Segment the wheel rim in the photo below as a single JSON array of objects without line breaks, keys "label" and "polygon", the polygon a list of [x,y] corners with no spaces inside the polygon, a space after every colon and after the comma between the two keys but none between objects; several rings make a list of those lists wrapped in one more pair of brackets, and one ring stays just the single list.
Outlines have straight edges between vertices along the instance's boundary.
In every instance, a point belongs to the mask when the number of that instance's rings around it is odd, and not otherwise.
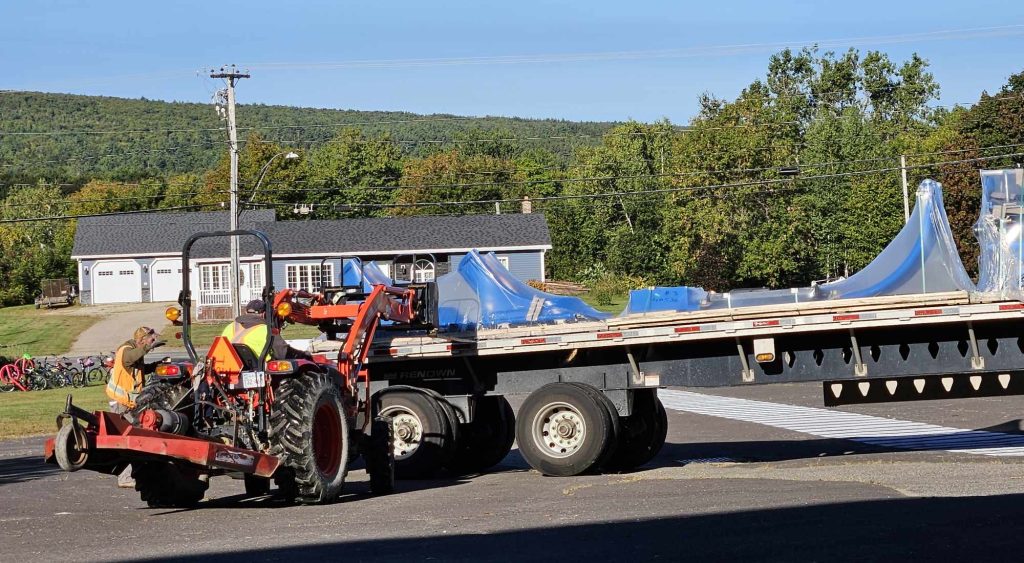
[{"label": "wheel rim", "polygon": [[319,405],[314,415],[312,434],[312,439],[314,450],[314,457],[319,471],[327,476],[336,473],[341,463],[342,437],[340,432],[341,422],[339,412],[329,403]]},{"label": "wheel rim", "polygon": [[554,402],[546,405],[538,411],[531,426],[533,440],[538,449],[546,455],[555,458],[566,458],[577,452],[587,439],[587,430],[585,420],[577,408],[565,402]]},{"label": "wheel rim", "polygon": [[382,410],[380,415],[392,417],[393,435],[393,450],[395,460],[401,460],[412,456],[421,444],[423,433],[423,424],[417,415],[411,411],[399,406],[391,406]]}]

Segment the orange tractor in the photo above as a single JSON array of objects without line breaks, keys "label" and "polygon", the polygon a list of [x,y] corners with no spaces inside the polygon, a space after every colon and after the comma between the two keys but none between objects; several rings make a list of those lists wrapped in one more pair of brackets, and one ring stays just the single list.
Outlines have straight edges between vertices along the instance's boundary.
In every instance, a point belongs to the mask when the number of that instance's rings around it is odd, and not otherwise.
[{"label": "orange tractor", "polygon": [[348,287],[325,288],[314,294],[285,289],[276,293],[271,284],[263,289],[264,315],[268,335],[277,335],[285,322],[314,324],[343,338],[337,357],[270,358],[271,338],[260,352],[218,336],[206,354],[200,357],[191,340],[191,292],[188,277],[190,249],[201,238],[247,235],[256,237],[264,247],[264,271],[272,272],[271,243],[262,232],[243,230],[195,234],[186,241],[182,255],[183,287],[177,308],[168,309],[167,318],[182,327],[181,336],[190,359],[161,365],[125,416],[103,411],[89,413],[73,405],[69,395],[65,411],[58,416],[58,434],[46,442],[45,459],[67,471],[88,469],[115,475],[130,463],[141,498],[151,506],[191,506],[203,499],[210,476],[225,474],[243,477],[248,495],[268,495],[273,481],[282,497],[302,503],[327,503],[339,496],[350,464],[361,454],[369,471],[371,492],[381,495],[394,490],[394,464],[391,421],[378,415],[367,371],[363,367],[375,332],[382,318],[405,328],[427,328],[436,315],[436,290],[431,283],[404,287],[373,286],[371,291]]}]

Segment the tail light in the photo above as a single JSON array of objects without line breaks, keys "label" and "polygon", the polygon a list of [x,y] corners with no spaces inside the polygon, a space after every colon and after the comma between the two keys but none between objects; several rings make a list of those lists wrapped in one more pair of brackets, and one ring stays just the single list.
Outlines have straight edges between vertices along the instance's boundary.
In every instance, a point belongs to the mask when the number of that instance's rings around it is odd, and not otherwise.
[{"label": "tail light", "polygon": [[266,367],[268,372],[279,373],[289,373],[294,370],[294,366],[291,361],[283,360],[274,360],[267,362]]},{"label": "tail light", "polygon": [[159,376],[177,376],[181,375],[181,370],[179,366],[172,364],[165,364],[156,367],[155,373]]}]

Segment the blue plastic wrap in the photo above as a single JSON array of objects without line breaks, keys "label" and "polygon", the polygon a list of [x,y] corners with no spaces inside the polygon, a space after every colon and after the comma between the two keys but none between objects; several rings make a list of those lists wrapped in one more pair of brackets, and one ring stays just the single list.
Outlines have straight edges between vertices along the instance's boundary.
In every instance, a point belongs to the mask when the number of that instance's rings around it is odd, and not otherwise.
[{"label": "blue plastic wrap", "polygon": [[458,270],[437,278],[439,301],[439,324],[447,329],[466,330],[494,327],[604,319],[611,316],[590,307],[578,298],[547,294],[527,285],[507,271],[492,253],[483,255],[473,250],[460,261]]},{"label": "blue plastic wrap", "polygon": [[353,287],[361,285],[364,292],[369,293],[372,289],[374,285],[395,285],[390,277],[385,274],[375,262],[371,262],[364,264],[357,258],[347,258],[343,260],[343,285]]},{"label": "blue plastic wrap", "polygon": [[834,299],[943,292],[956,290],[975,291],[975,287],[962,265],[942,202],[941,185],[933,180],[924,180],[918,188],[914,210],[908,222],[900,232],[870,264],[849,278],[820,286],[821,298]]},{"label": "blue plastic wrap", "polygon": [[663,311],[690,311],[699,310],[707,298],[707,294],[703,289],[695,287],[681,286],[677,287],[654,287],[635,290],[631,290],[626,308],[621,315],[639,314]]},{"label": "blue plastic wrap", "polygon": [[978,289],[983,292],[992,293],[1004,298],[1021,299],[1024,279],[1021,232],[1024,217],[1024,169],[981,170],[982,195],[980,215],[974,227],[980,244]]}]

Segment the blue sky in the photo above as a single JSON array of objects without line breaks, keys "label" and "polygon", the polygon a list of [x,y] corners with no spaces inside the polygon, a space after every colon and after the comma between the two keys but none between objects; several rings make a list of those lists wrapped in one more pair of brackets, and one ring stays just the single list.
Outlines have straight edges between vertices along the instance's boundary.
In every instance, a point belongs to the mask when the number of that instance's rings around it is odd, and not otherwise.
[{"label": "blue sky", "polygon": [[981,90],[997,91],[1008,75],[1024,70],[1024,2],[1011,0],[960,2],[814,2],[793,0],[700,2],[589,1],[509,2],[334,2],[192,1],[7,1],[0,8],[0,88],[206,102],[219,85],[198,70],[233,62],[250,69],[254,77],[240,84],[238,102],[352,109],[598,120],[654,120],[666,117],[682,125],[694,115],[702,91],[729,98],[765,72],[768,56],[783,46],[838,40],[833,48],[880,49],[899,61],[915,51],[927,59],[942,88],[942,104],[975,101]]}]

